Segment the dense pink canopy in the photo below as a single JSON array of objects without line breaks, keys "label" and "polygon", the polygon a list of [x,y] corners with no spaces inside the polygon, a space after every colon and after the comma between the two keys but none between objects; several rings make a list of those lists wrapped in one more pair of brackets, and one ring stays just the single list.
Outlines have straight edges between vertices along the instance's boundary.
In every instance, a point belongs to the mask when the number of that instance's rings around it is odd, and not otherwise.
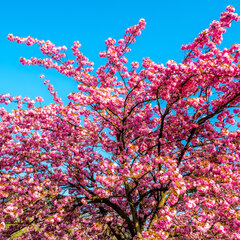
[{"label": "dense pink canopy", "polygon": [[107,60],[94,74],[93,65],[79,50],[81,44],[75,41],[72,50],[75,60],[66,60],[65,56],[66,46],[58,47],[49,41],[38,40],[32,37],[22,38],[9,35],[8,40],[39,46],[45,58],[20,59],[22,64],[43,66],[48,69],[52,68],[78,82],[78,90],[68,95],[69,103],[64,104],[58,96],[52,85],[41,75],[55,103],[45,106],[39,105],[43,100],[40,96],[33,100],[19,96],[0,95],[0,103],[17,104],[17,108],[10,112],[0,107],[0,199],[0,239],[92,239],[240,239],[240,158],[240,126],[236,120],[240,115],[240,67],[239,63],[240,45],[236,43],[227,49],[220,50],[217,45],[221,44],[223,34],[233,21],[240,21],[232,6],[228,6],[226,11],[222,13],[219,21],[213,21],[208,29],[201,32],[192,43],[182,46],[187,52],[183,61],[179,63],[169,60],[166,65],[155,63],[148,58],[144,58],[142,63],[133,62],[129,64],[125,54],[130,51],[129,46],[146,26],[143,18],[138,24],[128,29],[122,39],[116,41],[110,37],[106,42],[106,51],[98,54]]}]

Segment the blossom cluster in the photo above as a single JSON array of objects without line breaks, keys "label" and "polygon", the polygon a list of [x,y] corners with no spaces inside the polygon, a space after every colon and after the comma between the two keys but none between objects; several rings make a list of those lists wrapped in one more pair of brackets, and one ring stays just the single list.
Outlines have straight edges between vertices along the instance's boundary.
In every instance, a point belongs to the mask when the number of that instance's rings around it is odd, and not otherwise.
[{"label": "blossom cluster", "polygon": [[65,60],[66,46],[58,47],[49,41],[39,40],[33,37],[21,38],[10,34],[7,39],[20,43],[25,43],[29,46],[38,45],[45,58],[19,59],[22,64],[43,66],[48,69],[54,68],[60,73],[72,78],[79,83],[76,92],[68,94],[69,103],[65,103],[58,97],[57,92],[44,75],[40,75],[54,100],[54,104],[42,105],[43,100],[40,96],[33,100],[27,97],[18,96],[14,97],[9,94],[0,95],[0,103],[4,106],[15,102],[18,107],[10,112],[0,107],[0,147],[0,198],[0,239],[11,239],[17,231],[19,239],[158,239],[240,239],[240,156],[240,126],[237,122],[240,116],[240,43],[221,50],[218,46],[231,22],[240,20],[232,6],[228,6],[225,12],[221,14],[219,21],[214,21],[190,43],[182,46],[182,50],[187,51],[186,56],[180,64],[170,59],[165,65],[153,62],[149,57],[144,58],[141,64],[137,62],[128,62],[126,55],[130,50],[130,46],[145,27],[146,22],[142,18],[138,24],[127,29],[122,39],[118,40],[110,38],[105,41],[106,49],[98,55],[107,61],[94,72],[92,62],[79,51],[81,44],[76,40],[72,47],[73,59]]}]

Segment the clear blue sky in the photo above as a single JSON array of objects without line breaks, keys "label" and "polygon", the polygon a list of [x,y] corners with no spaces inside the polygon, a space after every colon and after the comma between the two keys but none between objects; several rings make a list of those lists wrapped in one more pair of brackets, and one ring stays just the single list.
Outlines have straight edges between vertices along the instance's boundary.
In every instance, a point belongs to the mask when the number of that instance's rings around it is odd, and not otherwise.
[{"label": "clear blue sky", "polygon": [[[60,96],[64,98],[68,93],[76,90],[76,83],[72,80],[59,74],[53,70],[48,71],[40,67],[34,66],[22,66],[19,62],[20,56],[29,57],[33,56],[40,57],[41,55],[37,47],[29,47],[10,42],[6,38],[9,33],[23,37],[30,35],[39,39],[49,40],[58,45],[65,45],[70,49],[74,40],[79,40],[82,45],[81,51],[91,60],[95,62],[95,67],[98,67],[100,63],[99,52],[105,50],[104,40],[110,37],[117,39],[121,38],[126,28],[137,23],[140,18],[145,18],[147,23],[146,28],[138,39],[136,43],[132,45],[132,52],[128,55],[130,60],[135,60],[139,61],[144,57],[149,57],[156,62],[160,62],[164,64],[170,59],[180,62],[184,55],[180,48],[182,44],[188,43],[194,39],[200,31],[208,27],[209,23],[213,20],[219,18],[221,12],[225,9],[227,5],[233,5],[240,14],[240,0],[203,0],[199,1],[189,0],[176,1],[176,0],[167,1],[159,0],[127,0],[115,1],[103,0],[81,1],[83,0],[65,1],[60,0],[48,1],[44,0],[38,1],[19,1],[13,0],[11,1],[2,1],[0,8],[0,46],[1,50],[0,67],[0,74],[1,88],[0,93],[9,93],[12,95],[30,96],[32,99],[39,95],[44,97],[47,104],[51,99],[46,88],[39,77],[40,74],[44,74],[54,85]],[[224,35],[225,38],[221,47],[227,47],[236,42],[240,43],[240,22],[233,24],[232,28]]]}]

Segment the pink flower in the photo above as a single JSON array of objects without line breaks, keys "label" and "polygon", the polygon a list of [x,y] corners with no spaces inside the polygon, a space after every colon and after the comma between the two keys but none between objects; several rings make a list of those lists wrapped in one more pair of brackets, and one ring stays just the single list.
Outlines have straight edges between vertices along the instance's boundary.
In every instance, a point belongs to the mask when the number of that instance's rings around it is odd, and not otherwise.
[{"label": "pink flower", "polygon": [[235,9],[232,5],[228,5],[230,6],[227,6],[226,10],[230,12],[234,12],[235,10]]},{"label": "pink flower", "polygon": [[5,222],[1,222],[0,225],[0,231],[4,230],[5,228]]},{"label": "pink flower", "polygon": [[137,62],[132,62],[131,65],[133,69],[137,69],[139,67],[139,63]]},{"label": "pink flower", "polygon": [[43,102],[43,98],[39,96],[35,98],[36,102]]},{"label": "pink flower", "polygon": [[49,82],[49,80],[45,80],[44,83],[46,86]]}]

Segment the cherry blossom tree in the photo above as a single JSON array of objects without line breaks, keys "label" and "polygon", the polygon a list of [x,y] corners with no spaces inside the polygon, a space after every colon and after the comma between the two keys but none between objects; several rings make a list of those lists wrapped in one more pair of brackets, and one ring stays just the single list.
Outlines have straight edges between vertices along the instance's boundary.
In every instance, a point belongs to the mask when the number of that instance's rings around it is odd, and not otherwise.
[{"label": "cherry blossom tree", "polygon": [[66,46],[58,47],[49,41],[39,40],[33,37],[21,38],[10,34],[7,39],[20,43],[25,43],[29,46],[38,45],[45,58],[20,59],[22,64],[37,65],[50,69],[55,69],[62,74],[75,80],[78,84],[78,90],[68,95],[69,103],[63,103],[50,83],[41,75],[43,80],[54,100],[53,104],[41,106],[43,100],[40,96],[33,100],[19,96],[0,95],[1,104],[16,104],[15,110],[7,111],[4,107],[0,108],[0,199],[0,239],[159,239],[240,239],[240,158],[240,124],[236,122],[240,114],[240,67],[239,63],[240,45],[236,43],[229,48],[219,49],[223,34],[233,21],[240,21],[239,17],[232,6],[228,6],[226,11],[222,13],[219,21],[213,21],[208,29],[201,32],[192,43],[181,46],[187,53],[181,64],[171,60],[164,65],[154,62],[148,58],[144,58],[140,67],[138,62],[129,63],[125,55],[130,51],[129,47],[145,27],[145,22],[142,18],[138,24],[127,29],[123,39],[116,41],[110,37],[106,42],[106,51],[100,53],[100,57],[105,58],[107,62],[94,72],[92,63],[79,51],[80,43],[75,41],[72,49],[74,60],[66,60],[65,56]]}]

